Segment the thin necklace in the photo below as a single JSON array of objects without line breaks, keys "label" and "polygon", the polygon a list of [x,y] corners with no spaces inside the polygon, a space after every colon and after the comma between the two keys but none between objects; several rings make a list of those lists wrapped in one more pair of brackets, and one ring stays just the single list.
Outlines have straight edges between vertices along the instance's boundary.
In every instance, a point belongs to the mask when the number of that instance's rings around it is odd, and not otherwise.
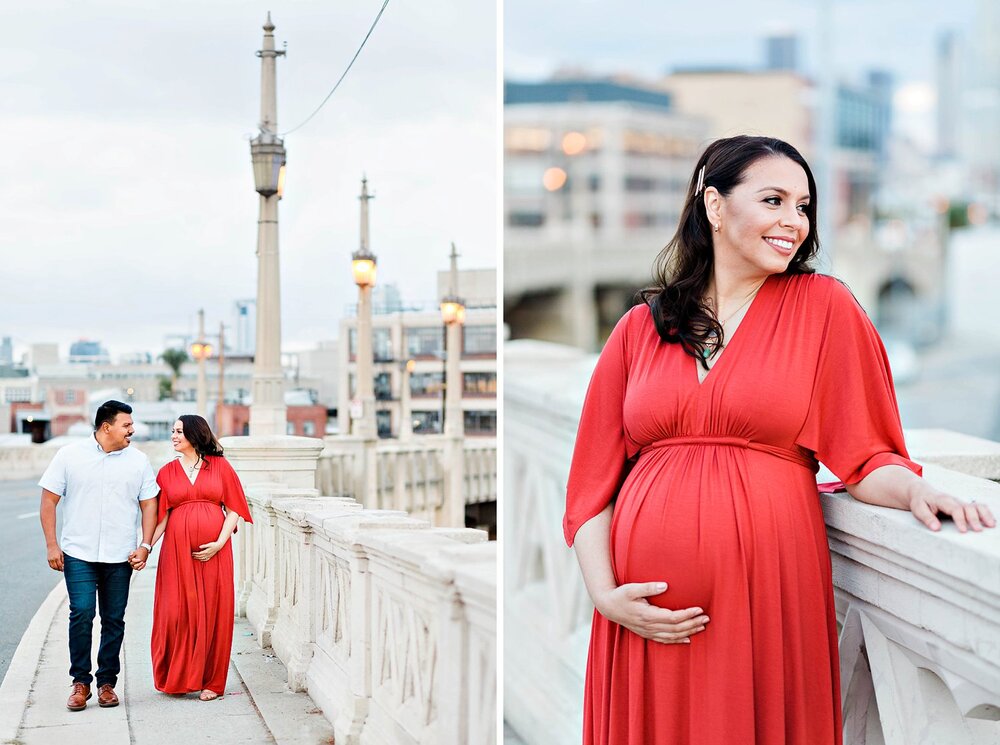
[{"label": "thin necklace", "polygon": [[193,465],[188,468],[189,479],[194,478],[194,473],[201,461],[201,457],[199,453]]},{"label": "thin necklace", "polygon": [[[709,338],[716,341],[710,341],[711,347],[707,346],[703,349],[702,354],[705,359],[707,359],[718,352],[727,345],[718,343],[718,335],[713,328],[708,334]],[[763,281],[755,288],[740,306],[723,320],[718,323],[723,327],[752,301],[764,283]]]}]

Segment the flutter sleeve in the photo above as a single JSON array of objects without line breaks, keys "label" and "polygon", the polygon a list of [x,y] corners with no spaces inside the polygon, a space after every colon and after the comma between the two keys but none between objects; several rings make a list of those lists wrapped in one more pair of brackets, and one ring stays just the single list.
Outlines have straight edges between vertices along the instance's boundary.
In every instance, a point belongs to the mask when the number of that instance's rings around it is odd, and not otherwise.
[{"label": "flutter sleeve", "polygon": [[244,490],[237,474],[230,464],[222,457],[214,459],[219,468],[223,486],[223,504],[227,511],[235,512],[248,523],[253,523]]},{"label": "flutter sleeve", "polygon": [[888,465],[900,465],[921,476],[922,468],[910,459],[906,449],[888,361],[882,341],[863,309],[848,289],[836,280],[828,282],[829,296],[809,411],[805,423],[796,440],[797,444],[811,451],[845,484],[856,484],[877,468]]},{"label": "flutter sleeve", "polygon": [[171,506],[169,503],[169,478],[166,471],[172,466],[172,462],[169,462],[159,470],[156,477],[156,484],[159,488],[158,509],[158,522],[162,522]]},{"label": "flutter sleeve", "polygon": [[626,389],[628,366],[627,348],[629,319],[637,311],[633,310],[626,314],[618,323],[606,343],[600,355],[588,387],[580,420],[567,484],[566,505],[563,523],[565,541],[571,546],[579,527],[602,511],[613,499],[620,485],[623,471],[628,456],[623,421],[623,407]]}]

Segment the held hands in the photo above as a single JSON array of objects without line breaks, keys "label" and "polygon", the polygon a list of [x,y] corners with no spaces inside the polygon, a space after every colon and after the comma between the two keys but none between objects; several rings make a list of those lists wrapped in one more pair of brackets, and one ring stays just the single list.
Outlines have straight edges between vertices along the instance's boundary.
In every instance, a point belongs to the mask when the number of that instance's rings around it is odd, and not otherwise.
[{"label": "held hands", "polygon": [[996,527],[996,521],[988,506],[974,502],[965,503],[950,495],[928,486],[919,490],[910,499],[909,508],[913,516],[933,531],[940,531],[941,523],[937,515],[941,513],[950,516],[961,534],[966,532],[970,529],[979,533],[984,527],[991,528]]},{"label": "held hands", "polygon": [[129,555],[128,560],[134,571],[141,571],[145,566],[149,555],[149,551],[141,546],[133,550]]},{"label": "held hands", "polygon": [[202,550],[192,553],[193,558],[206,563],[210,558],[220,551],[224,544],[217,541],[215,542],[207,543],[200,546]]},{"label": "held hands", "polygon": [[57,543],[56,544],[47,548],[47,561],[51,569],[62,572],[64,569],[64,555]]},{"label": "held hands", "polygon": [[624,584],[603,593],[595,599],[595,605],[600,613],[610,620],[649,640],[666,644],[690,643],[690,636],[705,630],[705,624],[710,620],[700,607],[696,607],[673,611],[650,604],[645,598],[663,593],[668,588],[666,583],[649,582]]}]

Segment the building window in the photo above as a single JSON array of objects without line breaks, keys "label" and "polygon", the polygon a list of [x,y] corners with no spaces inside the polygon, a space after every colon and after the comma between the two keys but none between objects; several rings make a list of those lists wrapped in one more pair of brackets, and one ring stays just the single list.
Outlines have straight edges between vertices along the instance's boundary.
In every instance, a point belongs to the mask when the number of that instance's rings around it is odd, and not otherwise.
[{"label": "building window", "polygon": [[444,340],[443,329],[440,325],[436,327],[415,327],[406,329],[407,351],[408,356],[412,358],[440,358],[444,351]]},{"label": "building window", "polygon": [[631,192],[650,192],[657,190],[657,183],[655,179],[649,177],[635,176],[626,176],[624,180],[624,186],[626,191]]},{"label": "building window", "polygon": [[76,402],[76,389],[69,389],[64,392],[64,403],[71,404]]},{"label": "building window", "polygon": [[413,419],[413,432],[416,434],[432,434],[441,432],[441,415],[439,411],[416,411],[412,413]]},{"label": "building window", "polygon": [[310,420],[303,421],[303,432],[304,436],[313,437],[315,434],[316,427],[314,422]]},{"label": "building window", "polygon": [[390,373],[386,372],[380,372],[374,376],[374,392],[376,400],[392,400],[392,395]]},{"label": "building window", "polygon": [[295,428],[295,423],[292,421],[286,421],[286,433],[289,435],[296,435]]},{"label": "building window", "polygon": [[377,433],[380,438],[387,438],[392,436],[391,427],[392,420],[390,411],[376,411],[376,417]]},{"label": "building window", "polygon": [[[372,336],[372,345],[373,357],[375,361],[391,361],[395,358],[392,351],[391,334],[390,328],[379,327],[373,329]],[[350,360],[355,360],[357,355],[357,328],[349,328],[349,346],[348,351]]]},{"label": "building window", "polygon": [[545,225],[545,215],[541,212],[535,212],[519,211],[517,212],[512,212],[508,214],[507,223],[510,227],[531,227],[536,228]]},{"label": "building window", "polygon": [[443,386],[444,377],[442,372],[431,372],[429,373],[415,373],[411,374],[410,381],[411,395],[424,397],[433,396],[440,396]]},{"label": "building window", "polygon": [[30,402],[31,398],[31,392],[30,388],[11,387],[4,390],[5,403],[26,402]]},{"label": "building window", "polygon": [[464,425],[465,433],[471,435],[496,435],[496,411],[464,411]]},{"label": "building window", "polygon": [[496,396],[496,373],[490,372],[463,373],[463,394],[467,396]]},{"label": "building window", "polygon": [[470,355],[496,355],[496,326],[466,326],[463,330],[463,354]]}]

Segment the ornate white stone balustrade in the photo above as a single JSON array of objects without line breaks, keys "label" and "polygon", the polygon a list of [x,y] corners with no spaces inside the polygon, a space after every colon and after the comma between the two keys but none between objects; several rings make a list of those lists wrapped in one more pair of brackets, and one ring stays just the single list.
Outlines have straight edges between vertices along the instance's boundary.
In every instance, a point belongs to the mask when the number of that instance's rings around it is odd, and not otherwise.
[{"label": "ornate white stone balustrade", "polygon": [[[835,591],[842,628],[840,647],[846,744],[851,745],[983,745],[1000,743],[1000,532],[960,535],[951,524],[932,534],[905,512],[861,504],[844,494],[822,497],[833,562]],[[566,480],[583,396],[596,358],[569,348],[519,340],[505,345],[505,456],[504,595],[505,717],[524,740],[533,745],[580,742],[584,675],[592,609],[571,550],[564,546],[561,526]],[[1000,445],[950,432],[929,430],[906,432],[912,454],[925,465],[925,476],[940,489],[988,503],[1000,515],[1000,450]]]},{"label": "ornate white stone balustrade", "polygon": [[287,668],[291,688],[307,691],[333,724],[338,745],[496,743],[496,543],[486,543],[484,531],[431,527],[399,510],[366,509],[348,496],[323,496],[313,487],[323,442],[305,438],[272,438],[224,438],[224,447],[246,488],[254,524],[241,526],[237,536],[237,612],[247,615],[262,646],[271,646]]},{"label": "ornate white stone balustrade", "polygon": [[[408,441],[378,440],[375,444],[375,488],[367,492],[362,486],[365,478],[364,463],[367,455],[365,441],[352,436],[329,436],[324,441],[326,446],[321,454],[317,472],[317,486],[324,494],[353,497],[364,504],[369,497],[371,508],[404,510],[414,517],[427,520],[434,525],[455,525],[461,512],[451,505],[449,474],[450,454],[448,440],[440,436],[426,435]],[[471,504],[496,500],[496,439],[474,438],[463,442],[461,504]]]}]

